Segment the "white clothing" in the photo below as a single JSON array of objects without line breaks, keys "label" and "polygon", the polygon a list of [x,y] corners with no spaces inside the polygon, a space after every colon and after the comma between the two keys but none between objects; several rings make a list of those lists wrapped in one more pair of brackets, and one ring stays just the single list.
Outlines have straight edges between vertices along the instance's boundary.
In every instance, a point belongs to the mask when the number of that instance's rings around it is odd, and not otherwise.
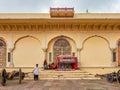
[{"label": "white clothing", "polygon": [[39,75],[39,67],[34,67],[34,75]]}]

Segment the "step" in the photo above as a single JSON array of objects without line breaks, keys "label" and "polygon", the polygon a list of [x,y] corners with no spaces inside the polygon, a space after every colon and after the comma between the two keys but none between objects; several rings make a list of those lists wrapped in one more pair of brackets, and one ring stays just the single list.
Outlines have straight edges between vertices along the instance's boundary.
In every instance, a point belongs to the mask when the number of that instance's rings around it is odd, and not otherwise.
[{"label": "step", "polygon": [[52,72],[45,71],[43,71],[39,73],[89,73],[87,72],[75,72],[63,71],[59,71],[61,72],[57,71],[52,71],[54,72],[50,71]]},{"label": "step", "polygon": [[48,72],[55,73],[53,72],[62,73],[71,73],[75,72],[78,73],[76,72],[81,73],[79,72],[83,73],[82,72],[84,73],[86,71],[77,70],[65,71],[67,70],[63,71],[51,70],[42,70],[39,72]]},{"label": "step", "polygon": [[87,79],[92,80],[97,80],[95,79],[100,80],[100,78],[96,77],[93,78],[89,77],[85,77],[87,78],[83,77],[81,78],[40,78],[40,80],[86,80],[84,79],[89,80]]},{"label": "step", "polygon": [[[87,76],[96,76],[94,75],[85,74],[75,75],[69,75],[65,74],[67,75],[61,74],[57,74],[59,75],[38,75],[41,76],[84,76],[82,75]],[[31,75],[30,74],[30,76],[31,76]]]},{"label": "step", "polygon": [[[41,78],[51,78],[49,77],[54,78],[59,78],[63,77],[70,78],[78,78],[85,77],[89,77],[94,78],[96,76],[87,76],[89,75],[85,76],[87,75],[84,75],[80,76],[38,76]],[[29,78],[33,78],[33,76],[29,76],[31,77],[27,77]]]},{"label": "step", "polygon": [[[95,77],[95,75],[89,73],[84,71],[78,70],[64,71],[49,70],[40,70],[39,78],[42,80],[67,80],[74,79],[78,80],[85,79],[100,79],[100,77]],[[29,76],[24,78],[26,79],[33,79],[33,75],[34,77],[33,73],[32,73],[28,75]]]},{"label": "step", "polygon": [[[86,79],[93,80],[100,80],[102,78],[98,77],[82,77],[74,78],[76,77],[72,78],[70,78],[66,77],[68,78],[63,77],[59,78],[57,77],[51,78],[53,77],[49,77],[47,78],[39,78],[39,80],[86,80],[84,79],[88,80]],[[30,78],[23,78],[26,80],[33,80],[35,78],[32,77]]]}]

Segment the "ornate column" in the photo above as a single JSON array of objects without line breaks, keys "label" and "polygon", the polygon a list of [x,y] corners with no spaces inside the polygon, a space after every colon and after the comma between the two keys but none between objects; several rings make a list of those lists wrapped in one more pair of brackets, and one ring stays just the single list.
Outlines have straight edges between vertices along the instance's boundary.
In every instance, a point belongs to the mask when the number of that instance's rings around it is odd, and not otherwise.
[{"label": "ornate column", "polygon": [[13,58],[13,48],[8,48],[8,66],[10,67],[14,67]]},{"label": "ornate column", "polygon": [[44,53],[44,60],[47,59],[47,48],[42,48],[42,49]]},{"label": "ornate column", "polygon": [[81,48],[77,48],[78,58],[78,67],[80,67],[80,54]]}]

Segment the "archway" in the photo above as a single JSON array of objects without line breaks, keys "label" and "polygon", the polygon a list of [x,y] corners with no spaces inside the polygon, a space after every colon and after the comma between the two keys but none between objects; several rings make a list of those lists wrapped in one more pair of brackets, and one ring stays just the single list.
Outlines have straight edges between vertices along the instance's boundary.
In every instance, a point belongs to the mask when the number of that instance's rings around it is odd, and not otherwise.
[{"label": "archway", "polygon": [[90,37],[85,40],[83,44],[83,48],[81,52],[81,64],[82,66],[91,67],[104,67],[102,66],[107,67],[105,66],[110,66],[111,62],[111,52],[109,46],[109,41],[108,43],[107,39],[103,38],[104,37],[96,36],[97,35]]},{"label": "archway", "polygon": [[[47,61],[49,64],[53,62],[56,62],[56,56],[60,55],[61,54],[65,54],[63,55],[67,54],[75,56],[77,56],[77,50],[75,41],[70,37],[65,36],[61,35],[62,36],[58,36],[51,39],[48,44],[47,53]],[[64,49],[63,46],[65,45],[66,45]],[[64,45],[62,44],[60,43],[64,43]],[[56,52],[58,53],[55,53]]]},{"label": "archway", "polygon": [[6,65],[6,44],[1,38],[0,40],[0,67],[5,67]]},{"label": "archway", "polygon": [[44,60],[43,58],[44,54],[41,47],[42,47],[39,40],[34,37],[30,36],[25,36],[23,37],[22,37],[16,41],[15,46],[13,53],[13,60],[15,67],[33,67],[35,64],[39,64],[40,67],[44,66],[43,65]]},{"label": "archway", "polygon": [[60,55],[71,55],[71,48],[70,44],[68,40],[64,38],[60,38],[56,40],[53,47],[53,60],[55,64],[56,62],[56,57]]}]

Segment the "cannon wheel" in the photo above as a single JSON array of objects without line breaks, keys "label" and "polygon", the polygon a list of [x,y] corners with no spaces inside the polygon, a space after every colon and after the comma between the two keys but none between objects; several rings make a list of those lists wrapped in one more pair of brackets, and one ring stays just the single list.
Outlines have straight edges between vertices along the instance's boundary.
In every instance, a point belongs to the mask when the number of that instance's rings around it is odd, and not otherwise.
[{"label": "cannon wheel", "polygon": [[19,84],[21,84],[22,80],[22,72],[20,67],[19,69]]},{"label": "cannon wheel", "polygon": [[117,75],[117,79],[120,84],[120,70],[118,70]]},{"label": "cannon wheel", "polygon": [[4,86],[5,86],[6,82],[6,71],[7,70],[3,69],[0,76],[1,80],[1,85]]},{"label": "cannon wheel", "polygon": [[114,76],[110,74],[108,74],[107,77],[107,81],[111,82],[111,84],[114,80]]}]

